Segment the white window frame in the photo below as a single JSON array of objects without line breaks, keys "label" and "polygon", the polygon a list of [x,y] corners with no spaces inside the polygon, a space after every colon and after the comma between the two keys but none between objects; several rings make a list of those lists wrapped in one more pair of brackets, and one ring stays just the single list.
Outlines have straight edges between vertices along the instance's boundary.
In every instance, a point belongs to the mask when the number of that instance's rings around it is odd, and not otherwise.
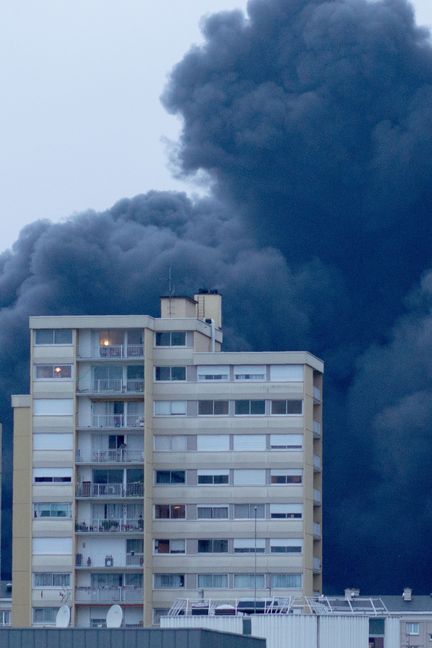
[{"label": "white window frame", "polygon": [[[279,399],[275,398],[270,401],[270,415],[275,417],[288,416],[303,416],[304,408],[304,403],[303,399],[298,398],[286,399]],[[296,413],[292,413],[288,412],[288,404],[290,401],[301,402],[301,412]],[[273,413],[273,402],[285,402],[285,413]]]},{"label": "white window frame", "polygon": [[[185,589],[185,574],[177,573],[155,573],[153,576],[153,585],[154,589],[162,590],[169,589]],[[183,585],[172,585],[166,586],[158,585],[158,580],[164,578],[168,577],[177,578],[183,579]]]},{"label": "white window frame", "polygon": [[[169,555],[186,555],[186,539],[174,539],[166,538],[168,539],[161,538],[163,539],[154,539],[153,544],[153,555],[157,556],[162,555],[164,556]],[[169,544],[169,552],[163,552],[159,553],[157,550],[157,544],[162,540],[167,540]],[[181,551],[175,550],[177,551],[172,551],[172,543],[183,543],[183,550]]]},{"label": "white window frame", "polygon": [[[187,451],[187,435],[154,435],[154,452],[183,452]],[[157,447],[158,444],[163,438],[170,447],[164,448]],[[185,447],[175,447],[176,442]]]},{"label": "white window frame", "polygon": [[[234,399],[234,414],[236,417],[249,416],[266,416],[266,400],[262,398],[258,399],[254,398],[252,399]],[[249,411],[246,413],[236,413],[236,404],[239,402],[249,402]],[[264,412],[258,413],[252,413],[252,402],[264,402]]]},{"label": "white window frame", "polygon": [[[47,328],[49,329],[34,329],[34,346],[50,346],[54,345],[63,346],[69,346],[73,344],[73,329],[53,329]],[[38,331],[50,331],[52,334],[52,342],[37,342]],[[58,330],[63,332],[68,331],[71,333],[71,338],[70,342],[56,342],[56,334]]]},{"label": "white window frame", "polygon": [[217,435],[203,435],[197,434],[197,452],[221,452],[230,450],[230,436],[225,434]]},{"label": "white window frame", "polygon": [[[198,401],[198,404],[197,411],[198,416],[208,417],[213,416],[228,416],[229,414],[229,400],[225,399],[202,399]],[[211,402],[212,404],[212,413],[204,414],[199,412],[200,403],[203,402]],[[223,402],[228,404],[227,411],[226,413],[215,413],[215,403],[218,402]]]},{"label": "white window frame", "polygon": [[[228,588],[229,584],[228,578],[228,574],[224,573],[207,573],[203,574],[197,574],[197,585],[199,589],[218,589],[223,590]],[[200,578],[208,578],[211,577],[212,583],[210,584],[204,584],[200,583]],[[220,579],[225,578],[225,584],[214,585],[213,581],[216,579]]]},{"label": "white window frame", "polygon": [[417,622],[406,622],[406,635],[409,636],[418,636],[420,633],[420,624]]},{"label": "white window frame", "polygon": [[[197,469],[197,485],[202,486],[226,486],[230,485],[230,469]],[[199,482],[200,477],[208,477],[212,478],[212,482]],[[219,478],[220,477],[226,477],[227,481],[223,483],[215,482],[215,478]]]},{"label": "white window frame", "polygon": [[[187,347],[188,343],[188,338],[187,331],[155,331],[155,348],[183,348]],[[170,334],[170,343],[166,345],[161,345],[157,344],[157,338],[158,334]],[[172,338],[173,334],[178,334],[183,333],[185,337],[185,341],[184,344],[172,344]]]},{"label": "white window frame", "polygon": [[[275,486],[285,485],[288,486],[301,486],[303,483],[303,469],[271,469],[270,474],[270,485]],[[285,478],[285,481],[281,480],[277,482],[273,482],[272,477]],[[300,481],[293,482],[288,480],[292,477],[296,478],[300,477]]]},{"label": "white window frame", "polygon": [[227,365],[208,365],[210,366],[202,365],[198,365],[197,368],[197,382],[228,382],[230,378],[230,367]]},{"label": "white window frame", "polygon": [[[154,381],[158,383],[169,383],[173,382],[178,383],[184,383],[187,379],[187,369],[185,365],[169,366],[159,366],[154,366]],[[170,378],[166,379],[157,379],[157,369],[169,369],[170,373]],[[176,378],[172,378],[172,369],[185,369],[185,377],[181,379]]]},{"label": "white window frame", "polygon": [[260,553],[264,554],[266,550],[266,540],[264,539],[245,538],[239,539],[234,538],[233,543],[233,550],[234,554],[240,554]]},{"label": "white window frame", "polygon": [[[187,416],[187,400],[154,400],[154,416]],[[166,412],[158,412],[159,406],[161,403],[166,404]],[[176,411],[184,408],[184,411]],[[161,409],[165,409],[161,405]]]},{"label": "white window frame", "polygon": [[239,382],[267,382],[267,376],[266,365],[236,365],[233,370],[234,374],[234,381]]},{"label": "white window frame", "polygon": [[[73,368],[72,364],[68,363],[38,363],[34,364],[33,379],[36,381],[63,381],[73,381]],[[42,377],[38,376],[38,369],[43,368],[41,367],[52,369],[52,376],[48,377]],[[70,368],[70,376],[61,376],[62,368]]]},{"label": "white window frame", "polygon": [[[214,521],[229,520],[229,505],[220,505],[204,504],[201,505],[197,505],[197,520],[210,520]],[[211,509],[212,512],[217,509],[224,509],[227,513],[227,517],[199,517],[199,511],[203,509]]]}]

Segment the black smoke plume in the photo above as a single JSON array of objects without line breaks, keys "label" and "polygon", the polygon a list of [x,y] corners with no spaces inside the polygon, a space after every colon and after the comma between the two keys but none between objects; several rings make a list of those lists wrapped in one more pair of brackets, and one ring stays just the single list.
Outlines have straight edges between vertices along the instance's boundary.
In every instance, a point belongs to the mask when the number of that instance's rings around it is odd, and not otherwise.
[{"label": "black smoke plume", "polygon": [[[24,229],[13,249],[0,257],[0,388],[3,412],[9,411],[9,394],[28,389],[27,317],[34,313],[157,313],[158,295],[166,290],[167,267],[173,267],[177,292],[192,292],[201,285],[219,288],[224,296],[226,348],[255,349],[308,349],[326,360],[325,493],[325,587],[329,593],[353,584],[372,592],[395,592],[405,585],[429,593],[432,571],[427,557],[432,537],[432,479],[426,460],[431,450],[431,371],[428,364],[432,342],[432,271],[432,192],[430,180],[432,165],[432,49],[427,31],[415,25],[412,8],[406,0],[249,0],[247,17],[240,12],[219,13],[203,22],[204,45],[193,48],[175,68],[163,97],[166,108],[183,117],[183,132],[174,155],[179,174],[207,176],[211,197],[193,201],[183,194],[156,192],[120,202],[106,213],[86,213],[59,225],[39,221]],[[4,442],[6,466],[10,465],[11,425],[7,422]],[[10,470],[6,474],[6,528],[10,507]]]}]

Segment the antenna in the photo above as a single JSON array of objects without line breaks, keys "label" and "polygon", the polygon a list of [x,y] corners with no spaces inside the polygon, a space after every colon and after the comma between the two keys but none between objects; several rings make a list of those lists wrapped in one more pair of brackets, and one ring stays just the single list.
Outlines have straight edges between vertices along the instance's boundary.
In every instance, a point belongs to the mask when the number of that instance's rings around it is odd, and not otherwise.
[{"label": "antenna", "polygon": [[172,267],[170,264],[168,271],[168,293],[169,297],[172,297],[174,295],[175,291],[175,287],[172,281]]},{"label": "antenna", "polygon": [[106,616],[106,624],[107,628],[118,628],[121,626],[123,619],[123,611],[120,605],[114,603],[109,609]]},{"label": "antenna", "polygon": [[62,605],[59,609],[56,616],[55,626],[58,628],[68,628],[70,621],[70,608],[66,605]]}]

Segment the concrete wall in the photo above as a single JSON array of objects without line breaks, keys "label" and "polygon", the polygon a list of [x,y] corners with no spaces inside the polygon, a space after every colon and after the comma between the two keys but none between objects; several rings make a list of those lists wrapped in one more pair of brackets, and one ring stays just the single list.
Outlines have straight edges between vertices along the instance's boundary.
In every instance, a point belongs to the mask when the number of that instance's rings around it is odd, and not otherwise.
[{"label": "concrete wall", "polygon": [[260,639],[198,629],[161,630],[133,629],[126,630],[118,629],[61,629],[5,629],[0,631],[0,643],[2,648],[126,648],[180,648],[265,648],[265,641]]}]

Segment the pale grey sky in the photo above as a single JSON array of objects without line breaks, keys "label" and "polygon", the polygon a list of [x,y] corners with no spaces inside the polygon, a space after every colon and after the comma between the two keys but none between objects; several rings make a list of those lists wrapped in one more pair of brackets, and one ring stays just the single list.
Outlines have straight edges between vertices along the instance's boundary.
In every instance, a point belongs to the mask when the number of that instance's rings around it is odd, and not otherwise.
[{"label": "pale grey sky", "polygon": [[[12,244],[22,227],[38,218],[48,218],[56,221],[88,208],[105,209],[119,199],[154,189],[184,189],[192,193],[195,188],[173,178],[168,166],[165,140],[176,140],[180,124],[162,108],[159,98],[169,71],[193,43],[201,40],[199,22],[202,15],[223,9],[245,8],[247,0],[68,0],[3,0],[0,9],[0,82],[3,96],[0,105],[0,190],[2,210],[0,217],[0,251]],[[432,0],[414,0],[419,24],[432,25]]]}]

